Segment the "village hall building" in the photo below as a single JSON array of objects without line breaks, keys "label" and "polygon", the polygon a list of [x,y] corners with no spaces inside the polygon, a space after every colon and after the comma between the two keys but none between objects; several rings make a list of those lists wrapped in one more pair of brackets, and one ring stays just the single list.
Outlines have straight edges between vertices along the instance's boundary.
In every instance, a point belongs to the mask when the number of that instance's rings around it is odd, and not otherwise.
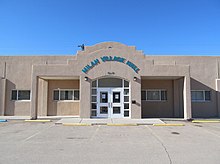
[{"label": "village hall building", "polygon": [[33,120],[40,116],[77,116],[83,118],[122,118],[126,119],[141,118],[181,118],[185,119],[198,118],[215,118],[220,117],[220,97],[219,93],[220,87],[219,67],[220,57],[210,56],[155,56],[144,54],[133,46],[129,46],[116,42],[105,42],[90,46],[86,46],[75,55],[71,56],[0,56],[0,115],[5,116],[30,116]]}]

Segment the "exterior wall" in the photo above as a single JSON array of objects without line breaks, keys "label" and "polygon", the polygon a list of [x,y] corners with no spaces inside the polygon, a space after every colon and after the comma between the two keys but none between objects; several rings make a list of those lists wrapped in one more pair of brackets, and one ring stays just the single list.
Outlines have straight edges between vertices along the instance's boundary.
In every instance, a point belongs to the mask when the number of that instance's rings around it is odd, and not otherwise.
[{"label": "exterior wall", "polygon": [[6,61],[6,77],[7,81],[6,94],[6,104],[5,115],[12,116],[14,115],[19,116],[29,116],[30,114],[30,101],[12,101],[11,98],[11,93],[13,89],[22,90],[31,90],[31,78],[30,80],[31,72],[32,62],[29,60],[22,57],[9,57]]},{"label": "exterior wall", "polygon": [[[99,50],[95,49],[101,45],[97,45],[93,47],[89,47],[83,52],[78,53],[77,60],[81,61],[78,66],[80,69],[77,71],[80,72],[81,79],[81,98],[82,96],[81,102],[80,117],[90,118],[91,114],[90,113],[91,105],[91,98],[90,94],[91,90],[87,88],[91,88],[91,81],[97,79],[104,77],[115,77],[124,79],[130,82],[131,100],[135,100],[137,102],[131,105],[131,118],[141,118],[141,97],[140,93],[141,87],[140,75],[135,72],[128,66],[119,62],[109,62],[101,63],[97,66],[96,66],[87,73],[86,74],[82,72],[82,68],[88,64],[95,59],[99,59],[103,56],[115,56],[117,55],[133,62],[136,64],[143,61],[144,57],[142,53],[138,51],[136,51],[134,47],[128,47],[121,44],[107,43]],[[83,77],[87,76],[89,80],[88,81],[84,81]],[[135,77],[137,77],[137,81],[132,80]],[[88,56],[85,58],[86,54]],[[141,63],[138,64],[141,65]]]},{"label": "exterior wall", "polygon": [[204,90],[211,91],[211,101],[199,102],[192,102],[192,116],[195,118],[199,117],[200,118],[217,117],[218,117],[217,101],[216,96],[217,98],[216,92],[215,90],[205,85],[200,82],[193,79],[191,79],[191,86],[192,90]]},{"label": "exterior wall", "polygon": [[[2,115],[7,115],[11,116],[15,115],[20,116],[18,115],[26,116],[30,116],[30,109],[31,101],[11,101],[11,91],[14,89],[22,90],[23,89],[27,90],[31,90],[32,76],[32,66],[35,64],[60,64],[67,63],[68,58],[69,59],[73,59],[76,57],[74,56],[1,56],[0,59],[0,73],[3,78],[3,74],[5,74],[4,76],[6,80],[6,85],[5,104],[5,108],[6,109],[1,109],[2,112],[4,110],[4,114],[3,112]],[[0,90],[1,94],[4,91]],[[5,66],[6,63],[6,68]]]},{"label": "exterior wall", "polygon": [[47,115],[50,116],[54,116],[58,115],[62,116],[67,115],[79,115],[79,101],[54,101],[53,98],[53,90],[56,89],[79,89],[79,80],[49,80],[48,83],[48,108]]},{"label": "exterior wall", "polygon": [[192,117],[195,118],[219,117],[220,117],[219,113],[218,112],[220,101],[218,104],[218,101],[216,97],[218,93],[216,91],[216,79],[218,79],[220,70],[219,67],[219,63],[220,57],[208,56],[210,57],[204,56],[146,56],[147,59],[154,61],[155,66],[156,65],[189,65],[190,67],[190,74],[191,90],[210,90],[211,92],[211,101],[209,102],[192,102]]},{"label": "exterior wall", "polygon": [[[177,113],[178,112],[174,110],[179,110],[179,108],[174,109],[174,80],[142,80],[141,83],[142,84],[141,87],[142,90],[153,89],[165,89],[167,92],[167,101],[148,101],[142,100],[142,117],[145,118],[150,117],[155,118],[162,117],[175,117],[175,113]],[[179,91],[175,91],[177,95],[177,93]],[[180,116],[180,114],[176,116]],[[179,101],[178,104],[180,103]]]},{"label": "exterior wall", "polygon": [[[201,103],[192,103],[192,117],[220,117],[220,111],[219,92],[216,88],[216,79],[220,79],[220,66],[219,68],[220,57],[183,56],[160,56],[144,55],[141,51],[137,51],[134,46],[127,46],[123,44],[115,42],[106,42],[90,46],[86,46],[84,51],[78,51],[76,56],[1,56],[0,59],[0,107],[1,115],[31,115],[34,119],[39,115],[60,114],[64,113],[50,109],[46,110],[49,105],[49,101],[43,100],[40,98],[49,96],[49,92],[44,91],[51,86],[47,84],[48,79],[43,77],[60,77],[64,79],[74,76],[80,78],[80,97],[81,101],[77,105],[81,107],[79,113],[81,117],[90,118],[90,97],[91,80],[103,77],[116,77],[123,78],[131,82],[131,100],[135,100],[136,104],[131,104],[131,110],[132,118],[141,118],[141,108],[142,104],[140,91],[142,86],[141,83],[141,77],[151,77],[153,80],[159,77],[164,80],[170,77],[175,80],[172,82],[174,93],[174,98],[173,102],[180,102],[173,104],[172,108],[173,112],[169,111],[168,117],[182,117],[184,112],[184,118],[191,118],[190,86],[192,90],[196,89],[203,90],[207,89],[211,91],[212,97],[211,102]],[[87,73],[83,73],[82,70],[85,66],[95,59],[104,56],[118,56],[123,57],[137,65],[141,70],[137,73],[125,64],[118,62],[102,62],[93,68]],[[11,101],[11,89],[27,89],[32,91],[31,101]],[[65,104],[60,103],[58,108],[67,108]],[[88,77],[89,81],[84,81],[84,77]],[[77,108],[73,104],[69,105],[73,108]],[[136,77],[137,81],[132,80]],[[182,79],[178,81],[179,77]],[[177,99],[178,94],[180,98]],[[113,72],[115,74],[109,74]],[[69,114],[68,112],[63,114]]]}]

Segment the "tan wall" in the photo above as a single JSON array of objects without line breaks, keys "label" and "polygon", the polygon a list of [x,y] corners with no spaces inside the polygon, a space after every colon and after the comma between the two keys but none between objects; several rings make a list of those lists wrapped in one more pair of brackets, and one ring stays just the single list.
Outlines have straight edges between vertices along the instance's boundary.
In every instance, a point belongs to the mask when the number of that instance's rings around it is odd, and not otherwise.
[{"label": "tan wall", "polygon": [[48,80],[48,108],[47,115],[50,116],[54,116],[58,115],[62,116],[67,115],[79,115],[79,109],[80,109],[79,105],[80,101],[74,101],[76,102],[70,101],[54,101],[53,98],[53,90],[56,89],[79,89],[79,80]]},{"label": "tan wall", "polygon": [[[31,102],[25,101],[11,101],[11,92],[13,89],[22,90],[31,90],[32,70],[32,65],[35,64],[66,64],[68,59],[75,59],[75,56],[1,56],[0,59],[0,76],[3,76],[4,72],[6,73],[5,78],[7,79],[6,82],[5,106],[4,115],[17,115],[30,116],[31,111],[30,110],[30,106]],[[6,68],[4,71],[5,64],[6,62]],[[3,91],[1,90],[0,90],[1,93]]]},{"label": "tan wall", "polygon": [[18,101],[11,100],[11,96],[12,90],[16,89],[19,90],[30,90],[30,87],[27,86],[25,82],[24,85],[17,85],[8,80],[6,80],[6,87],[5,106],[5,110],[4,115],[9,116],[30,116],[30,106],[31,102],[30,100]]},{"label": "tan wall", "polygon": [[[137,104],[132,104],[131,107],[132,118],[140,118],[141,109],[140,90],[141,85],[140,78],[141,76],[154,77],[164,77],[164,78],[173,76],[184,77],[191,77],[191,89],[195,89],[197,86],[200,89],[209,88],[212,92],[212,101],[208,103],[192,103],[192,109],[193,117],[213,117],[220,116],[220,106],[220,102],[217,101],[215,90],[216,85],[214,80],[219,78],[220,74],[220,66],[219,68],[220,57],[183,56],[162,56],[144,55],[141,51],[137,51],[134,46],[129,46],[114,42],[106,42],[91,46],[86,46],[84,51],[78,51],[76,56],[0,56],[0,75],[3,75],[4,64],[6,61],[6,76],[7,82],[6,86],[5,107],[5,115],[31,115],[36,116],[38,109],[40,115],[46,115],[45,110],[45,104],[46,102],[39,104],[39,98],[37,93],[38,83],[38,77],[45,76],[50,76],[55,77],[64,76],[69,77],[76,76],[81,78],[80,84],[82,102],[80,101],[81,108],[80,113],[80,117],[90,117],[90,82],[83,81],[86,75],[90,80],[93,79],[110,76],[107,72],[115,72],[113,76],[128,79],[131,83],[131,99],[137,101]],[[82,73],[82,68],[100,56],[118,56],[123,57],[137,65],[140,69],[139,74],[135,73],[131,68],[124,64],[116,62],[102,62],[89,71],[87,74]],[[10,100],[11,90],[14,89],[30,89],[33,94],[31,102],[15,102]],[[181,115],[181,110],[177,111],[176,109],[181,109],[182,104],[179,108],[174,102],[173,108],[174,112],[168,111],[168,115],[172,115],[176,116]],[[47,110],[56,115],[59,112],[52,110],[56,107]],[[173,82],[173,88],[177,87],[180,84]],[[138,77],[137,82],[133,81],[133,77]],[[45,96],[45,94],[39,94],[39,96]],[[199,82],[194,84],[193,80]],[[160,116],[164,116],[163,111]],[[187,100],[188,104],[192,102]],[[30,104],[32,109],[30,112]],[[61,103],[57,106],[62,106]]]},{"label": "tan wall", "polygon": [[211,101],[201,102],[192,102],[192,116],[195,118],[201,118],[214,117],[218,117],[218,113],[217,104],[216,99],[217,101],[216,91],[212,88],[192,78],[191,79],[191,90],[204,90],[211,91]]},{"label": "tan wall", "polygon": [[167,90],[167,101],[146,101],[142,100],[142,116],[143,118],[150,117],[154,118],[157,117],[174,117],[174,113],[173,96],[173,80],[141,80],[141,88],[142,90],[153,89],[163,89]]},{"label": "tan wall", "polygon": [[191,88],[191,90],[210,90],[211,92],[211,101],[209,102],[192,102],[192,117],[195,118],[217,117],[220,117],[220,103],[218,100],[217,96],[218,92],[216,94],[216,79],[218,79],[220,75],[220,69],[219,65],[220,57],[218,56],[156,56],[152,55],[150,56],[146,56],[146,59],[154,61],[155,66],[156,64],[161,65],[159,64],[166,65],[190,65]]}]

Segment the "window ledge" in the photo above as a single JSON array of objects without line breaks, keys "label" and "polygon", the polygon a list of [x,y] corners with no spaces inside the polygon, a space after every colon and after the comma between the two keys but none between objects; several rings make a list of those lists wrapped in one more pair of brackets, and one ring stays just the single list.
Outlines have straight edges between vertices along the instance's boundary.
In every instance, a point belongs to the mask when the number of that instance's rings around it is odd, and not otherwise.
[{"label": "window ledge", "polygon": [[80,100],[53,100],[53,102],[80,102]]},{"label": "window ledge", "polygon": [[151,102],[167,102],[169,100],[142,100],[140,101]]},{"label": "window ledge", "polygon": [[206,100],[193,100],[192,103],[207,103],[212,102],[210,100],[204,101]]},{"label": "window ledge", "polygon": [[10,101],[17,102],[31,102],[31,100],[12,100]]}]

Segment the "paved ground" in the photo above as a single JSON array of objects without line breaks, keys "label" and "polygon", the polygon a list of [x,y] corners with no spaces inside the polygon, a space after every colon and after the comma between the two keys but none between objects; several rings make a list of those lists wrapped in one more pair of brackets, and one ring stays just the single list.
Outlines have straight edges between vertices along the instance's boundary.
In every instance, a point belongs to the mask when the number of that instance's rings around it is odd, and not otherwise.
[{"label": "paved ground", "polygon": [[186,126],[174,127],[158,127],[150,125],[134,126],[76,126],[66,126],[54,124],[56,121],[45,123],[33,123],[13,120],[6,123],[0,123],[0,163],[14,164],[39,163],[55,164],[56,163],[95,163],[134,163],[165,164],[173,163],[174,164],[198,164],[220,164],[220,123],[200,123],[200,124],[184,122],[175,122],[169,121],[166,123],[184,123]]},{"label": "paved ground", "polygon": [[145,125],[160,124],[164,124],[164,122],[159,119],[110,119],[112,118],[106,119],[93,119],[77,118],[63,118],[56,122],[57,124],[62,123],[60,124],[65,123],[83,123],[99,125],[110,124],[132,124]]}]

